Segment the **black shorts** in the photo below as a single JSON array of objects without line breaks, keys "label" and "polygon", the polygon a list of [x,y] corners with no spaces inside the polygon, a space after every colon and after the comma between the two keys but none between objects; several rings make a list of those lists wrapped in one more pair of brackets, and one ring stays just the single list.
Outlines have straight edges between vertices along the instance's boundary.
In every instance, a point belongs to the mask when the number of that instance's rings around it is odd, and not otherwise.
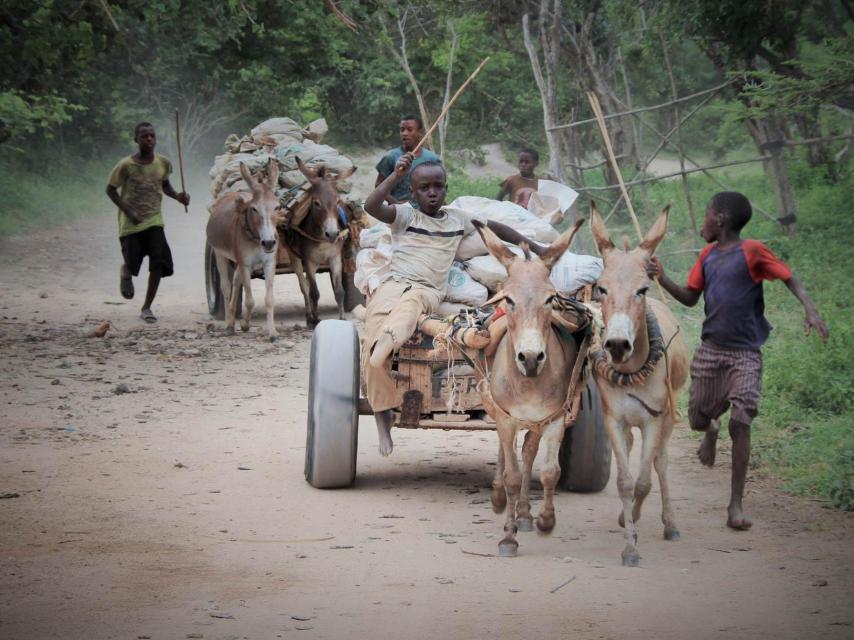
[{"label": "black shorts", "polygon": [[172,255],[162,226],[154,226],[139,232],[124,236],[119,239],[125,264],[133,276],[138,276],[143,258],[148,256],[149,262],[149,272],[159,271],[162,277],[167,277],[173,275],[174,269]]}]

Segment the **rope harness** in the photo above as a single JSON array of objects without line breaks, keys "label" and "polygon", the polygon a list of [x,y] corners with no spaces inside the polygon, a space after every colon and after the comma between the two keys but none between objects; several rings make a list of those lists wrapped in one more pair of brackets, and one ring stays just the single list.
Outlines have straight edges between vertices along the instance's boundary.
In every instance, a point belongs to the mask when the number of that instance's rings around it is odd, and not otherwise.
[{"label": "rope harness", "polygon": [[[590,356],[593,367],[598,376],[618,387],[629,387],[641,384],[650,376],[663,356],[665,361],[665,378],[668,395],[668,407],[672,417],[676,419],[676,411],[670,374],[668,349],[681,330],[679,326],[665,345],[658,321],[651,309],[647,308],[646,313],[647,334],[649,343],[649,354],[643,365],[637,370],[633,372],[623,372],[616,370],[609,361],[603,347],[599,343],[591,352]],[[655,410],[634,394],[628,393],[626,395],[637,401],[652,417],[659,417],[664,411]]]}]

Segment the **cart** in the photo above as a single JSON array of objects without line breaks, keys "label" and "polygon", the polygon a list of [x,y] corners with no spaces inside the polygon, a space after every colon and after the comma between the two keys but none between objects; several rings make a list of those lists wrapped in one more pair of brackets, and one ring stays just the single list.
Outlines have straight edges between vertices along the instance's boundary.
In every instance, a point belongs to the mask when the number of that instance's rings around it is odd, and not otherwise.
[{"label": "cart", "polygon": [[[366,399],[360,396],[360,344],[357,329],[352,322],[340,320],[323,320],[315,329],[311,344],[305,465],[305,478],[314,488],[341,488],[350,486],[355,482],[359,416],[373,413]],[[433,348],[433,338],[419,336],[419,342],[406,344],[393,359],[392,374],[403,393],[403,405],[396,413],[394,425],[399,428],[494,430],[495,424],[486,413],[482,404],[475,371],[467,358],[449,359],[447,353]],[[605,488],[610,477],[611,449],[604,427],[603,413],[598,390],[589,376],[585,387],[580,390],[581,400],[577,417],[564,436],[559,459],[562,473],[559,485],[562,489],[579,492],[598,492]],[[453,412],[448,411],[449,395],[453,392]]]}]

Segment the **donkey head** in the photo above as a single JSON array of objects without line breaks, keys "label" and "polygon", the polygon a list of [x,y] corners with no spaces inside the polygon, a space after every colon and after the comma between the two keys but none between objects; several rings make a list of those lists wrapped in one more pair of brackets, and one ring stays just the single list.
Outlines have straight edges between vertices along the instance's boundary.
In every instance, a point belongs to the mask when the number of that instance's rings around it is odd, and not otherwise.
[{"label": "donkey head", "polygon": [[271,253],[275,250],[278,239],[277,226],[280,221],[280,204],[275,192],[279,171],[277,161],[270,159],[267,167],[268,179],[264,182],[255,180],[244,163],[240,164],[241,176],[252,191],[252,199],[245,204],[243,211],[245,218],[244,226],[249,237],[260,244],[266,253]]},{"label": "donkey head", "polygon": [[474,222],[488,250],[508,270],[508,277],[501,291],[493,300],[503,299],[508,322],[508,334],[516,366],[525,377],[536,377],[542,370],[547,357],[547,346],[551,322],[552,306],[556,291],[549,278],[550,270],[570,245],[575,234],[584,221],[579,219],[572,228],[566,231],[538,257],[531,252],[527,244],[521,244],[524,256],[517,256],[488,228],[479,221]]},{"label": "donkey head", "polygon": [[298,156],[296,159],[299,169],[308,180],[311,186],[310,190],[311,206],[306,218],[306,223],[309,228],[317,231],[319,236],[329,242],[333,242],[338,238],[339,230],[338,198],[337,180],[347,178],[355,172],[355,166],[340,174],[333,173],[324,165],[320,165],[316,168],[307,168]]},{"label": "donkey head", "polygon": [[627,362],[635,350],[635,341],[640,327],[645,326],[646,318],[646,303],[645,296],[651,283],[646,271],[646,265],[665,235],[670,205],[665,207],[638,247],[630,251],[628,239],[624,239],[624,250],[617,249],[610,238],[608,231],[595,206],[591,203],[591,231],[604,262],[604,269],[598,280],[596,293],[601,304],[604,324],[604,347],[614,365]]}]

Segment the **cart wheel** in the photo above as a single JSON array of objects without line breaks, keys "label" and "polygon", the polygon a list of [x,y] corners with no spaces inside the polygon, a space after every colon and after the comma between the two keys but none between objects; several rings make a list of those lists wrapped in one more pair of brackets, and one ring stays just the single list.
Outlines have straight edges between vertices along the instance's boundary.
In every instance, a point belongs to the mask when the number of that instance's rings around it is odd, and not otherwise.
[{"label": "cart wheel", "polygon": [[[207,302],[210,315],[217,320],[223,320],[225,316],[225,304],[221,289],[220,278],[214,251],[212,247],[206,241],[205,250],[205,283]],[[242,288],[238,294],[238,305],[236,313],[236,318],[242,318],[243,293]]]},{"label": "cart wheel", "polygon": [[349,312],[353,310],[356,306],[365,304],[365,297],[354,284],[354,273],[343,273],[343,283],[345,294],[345,299],[344,304],[345,310]]},{"label": "cart wheel", "polygon": [[562,489],[583,493],[598,492],[604,489],[609,481],[611,464],[611,446],[605,430],[603,412],[598,389],[591,379],[582,393],[580,411],[574,425],[569,427],[564,436],[559,455],[562,472],[559,485]]},{"label": "cart wheel", "polygon": [[307,482],[316,488],[337,488],[351,486],[355,480],[358,430],[358,408],[360,373],[358,333],[351,322],[339,320],[322,320],[315,329],[312,337],[309,382],[305,475]]}]

